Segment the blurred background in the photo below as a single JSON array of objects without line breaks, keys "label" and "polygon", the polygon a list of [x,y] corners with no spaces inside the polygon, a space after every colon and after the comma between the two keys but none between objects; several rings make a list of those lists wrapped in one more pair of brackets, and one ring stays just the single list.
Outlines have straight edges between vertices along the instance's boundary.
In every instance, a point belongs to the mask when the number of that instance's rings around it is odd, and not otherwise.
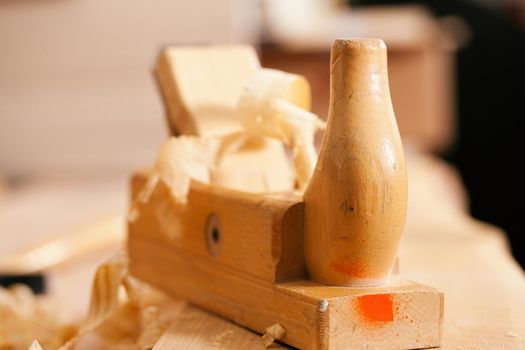
[{"label": "blurred background", "polygon": [[[93,221],[123,213],[127,205],[127,181],[132,170],[152,163],[158,146],[167,136],[163,104],[152,74],[152,68],[160,49],[166,45],[243,43],[256,46],[263,65],[305,75],[312,85],[314,112],[326,119],[329,94],[329,49],[334,37],[378,37],[384,39],[388,47],[390,84],[395,112],[408,153],[426,154],[446,160],[447,173],[459,180],[450,182],[456,189],[459,205],[468,207],[474,217],[503,228],[507,234],[516,259],[525,265],[522,215],[524,192],[523,176],[525,79],[525,0],[354,1],[304,0],[197,0],[190,1],[69,0],[0,0],[0,256],[20,249],[35,241],[73,230]],[[427,211],[439,210],[429,198]]]}]

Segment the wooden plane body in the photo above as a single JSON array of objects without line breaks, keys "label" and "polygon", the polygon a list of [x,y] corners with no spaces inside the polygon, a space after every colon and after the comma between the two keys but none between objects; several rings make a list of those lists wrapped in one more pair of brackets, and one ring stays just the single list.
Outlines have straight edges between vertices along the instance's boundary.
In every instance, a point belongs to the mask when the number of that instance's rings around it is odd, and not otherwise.
[{"label": "wooden plane body", "polygon": [[[174,296],[181,297],[201,307],[260,333],[276,323],[285,329],[281,342],[303,349],[338,349],[361,348],[402,349],[424,348],[439,346],[443,319],[443,293],[433,288],[392,276],[388,285],[377,287],[343,287],[326,285],[308,280],[303,253],[304,205],[302,198],[295,193],[253,194],[192,182],[186,205],[179,205],[171,196],[168,188],[160,181],[147,203],[138,204],[138,216],[128,224],[128,247],[131,273]],[[140,171],[132,176],[132,198],[136,197],[147,180],[148,172]]]}]

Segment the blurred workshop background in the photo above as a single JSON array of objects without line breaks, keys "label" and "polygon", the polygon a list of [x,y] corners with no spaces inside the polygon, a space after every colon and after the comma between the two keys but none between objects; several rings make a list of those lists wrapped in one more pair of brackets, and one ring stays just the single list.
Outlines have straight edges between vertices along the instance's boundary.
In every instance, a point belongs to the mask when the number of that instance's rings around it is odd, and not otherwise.
[{"label": "blurred workshop background", "polygon": [[[163,105],[152,74],[152,68],[159,50],[166,45],[243,43],[257,46],[263,66],[279,68],[306,76],[312,85],[314,112],[326,119],[329,94],[329,49],[334,37],[382,37],[388,46],[390,83],[394,107],[408,156],[422,154],[448,161],[439,163],[452,198],[449,206],[469,207],[473,216],[503,229],[507,234],[517,259],[525,265],[523,212],[524,184],[522,166],[525,148],[525,1],[515,0],[355,1],[301,0],[194,0],[190,2],[166,0],[134,1],[124,0],[0,0],[0,257],[42,240],[83,227],[92,222],[124,213],[127,205],[127,180],[132,170],[152,163],[158,146],[167,136]],[[436,189],[426,203],[428,211],[440,211],[433,204],[442,193]],[[417,191],[417,186],[411,184],[411,191]]]}]

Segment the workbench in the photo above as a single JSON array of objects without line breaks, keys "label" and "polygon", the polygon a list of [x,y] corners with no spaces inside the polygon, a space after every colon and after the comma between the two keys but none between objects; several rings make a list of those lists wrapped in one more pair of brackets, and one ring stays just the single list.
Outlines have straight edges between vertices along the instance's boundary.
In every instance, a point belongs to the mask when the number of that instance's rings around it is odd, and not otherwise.
[{"label": "workbench", "polygon": [[[474,220],[466,213],[467,200],[456,172],[443,162],[433,157],[408,150],[409,198],[407,224],[400,250],[400,270],[403,276],[438,288],[445,292],[445,310],[442,349],[525,349],[525,275],[511,256],[504,233],[497,228]],[[42,188],[12,193],[8,190],[0,200],[0,238],[2,245],[13,237],[13,232],[23,233],[22,221],[33,216],[41,225],[38,231],[35,227],[29,229],[35,239],[37,232],[50,232],[52,227],[65,228],[62,217],[74,218],[78,225],[108,214],[122,212],[126,203],[114,198],[124,198],[125,181],[112,179],[91,184],[62,182],[62,191],[57,184],[46,190]],[[259,335],[180,300],[173,300],[174,310],[179,310],[175,320],[157,343],[155,349],[180,348],[210,348],[251,349],[264,348]],[[80,313],[85,306],[95,264],[112,255],[116,248],[82,259],[69,266],[60,266],[51,272],[49,291],[66,305],[77,305]],[[34,205],[37,198],[40,204],[53,203],[57,205]],[[45,223],[46,213],[53,217]],[[69,228],[76,226],[69,220]],[[59,205],[68,202],[75,205]]]},{"label": "workbench", "polygon": [[[407,157],[410,189],[407,226],[399,254],[401,272],[405,277],[439,288],[445,292],[445,312],[442,349],[525,349],[525,274],[511,256],[504,233],[497,228],[470,218],[463,207],[467,204],[454,170],[444,163],[432,157],[409,153]],[[155,349],[184,348],[263,348],[260,336],[225,320],[193,306],[182,306],[177,320],[159,341]]]}]

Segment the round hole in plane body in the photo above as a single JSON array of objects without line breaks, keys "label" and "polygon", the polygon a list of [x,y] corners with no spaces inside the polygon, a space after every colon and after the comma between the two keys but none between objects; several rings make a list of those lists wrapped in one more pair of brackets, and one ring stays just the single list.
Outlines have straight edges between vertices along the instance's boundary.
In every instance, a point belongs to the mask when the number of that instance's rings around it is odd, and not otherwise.
[{"label": "round hole in plane body", "polygon": [[222,239],[223,241],[221,226],[219,218],[216,214],[212,213],[208,217],[206,222],[205,233],[205,239],[206,245],[208,252],[211,256],[215,257],[219,256],[222,249]]}]

